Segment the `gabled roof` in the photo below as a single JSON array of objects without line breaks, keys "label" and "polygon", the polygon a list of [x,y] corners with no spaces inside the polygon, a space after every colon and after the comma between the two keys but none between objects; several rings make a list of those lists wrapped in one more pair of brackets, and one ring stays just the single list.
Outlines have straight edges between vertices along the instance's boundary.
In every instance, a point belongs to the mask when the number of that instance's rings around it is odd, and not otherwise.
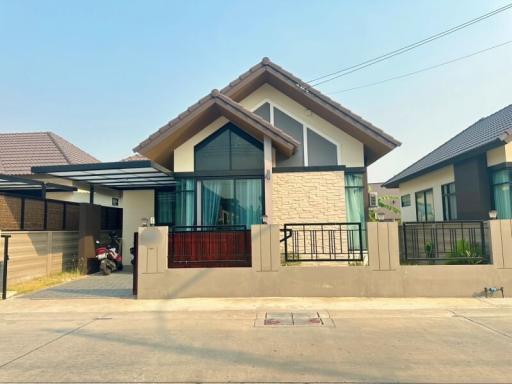
[{"label": "gabled roof", "polygon": [[75,164],[92,163],[97,163],[99,160],[52,132],[34,132],[32,133],[0,133],[0,173],[10,175],[27,175],[31,174],[31,167],[39,165]]},{"label": "gabled roof", "polygon": [[[266,58],[264,58],[261,62],[254,66],[219,92],[225,101],[230,100],[232,106],[236,105],[247,96],[266,82],[313,112],[354,137],[364,144],[368,165],[401,144],[397,140],[328,97]],[[146,154],[154,146],[163,135],[168,134],[174,125],[180,120],[187,119],[191,112],[197,109],[202,104],[206,102],[205,97],[196,104],[137,146],[134,150]],[[254,119],[256,115],[244,108],[244,113]]]},{"label": "gabled roof", "polygon": [[481,119],[440,146],[401,172],[386,182],[383,186],[390,187],[397,187],[400,183],[449,164],[453,162],[471,155],[480,153],[497,146],[502,145],[512,140],[512,104],[486,117]]},{"label": "gabled roof", "polygon": [[300,144],[297,140],[271,124],[259,116],[243,107],[243,106],[222,94],[217,90],[213,90],[210,94],[204,97],[177,117],[164,126],[135,148],[133,150],[144,155],[150,154],[153,149],[163,142],[171,148],[175,148],[184,141],[184,132],[189,129],[193,130],[188,134],[195,134],[194,130],[201,129],[222,115],[240,127],[248,131],[256,137],[270,136],[275,146],[288,155],[292,155]]}]

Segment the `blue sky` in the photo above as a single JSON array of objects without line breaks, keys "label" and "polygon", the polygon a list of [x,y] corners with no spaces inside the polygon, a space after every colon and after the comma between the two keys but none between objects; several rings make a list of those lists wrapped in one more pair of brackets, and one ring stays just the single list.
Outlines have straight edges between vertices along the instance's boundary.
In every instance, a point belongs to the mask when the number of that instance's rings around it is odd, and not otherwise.
[{"label": "blue sky", "polygon": [[[115,161],[131,154],[131,148],[214,88],[221,88],[266,56],[304,80],[310,79],[401,47],[505,5],[508,1],[459,0],[427,1],[370,0],[366,1],[94,1],[0,1],[0,131],[53,131],[104,161]],[[319,89],[403,142],[403,146],[369,167],[370,181],[384,181],[480,118],[512,103],[512,44],[452,65],[386,84],[350,92],[331,94],[336,91],[426,67],[512,39],[512,9],[404,55],[323,85]]]}]

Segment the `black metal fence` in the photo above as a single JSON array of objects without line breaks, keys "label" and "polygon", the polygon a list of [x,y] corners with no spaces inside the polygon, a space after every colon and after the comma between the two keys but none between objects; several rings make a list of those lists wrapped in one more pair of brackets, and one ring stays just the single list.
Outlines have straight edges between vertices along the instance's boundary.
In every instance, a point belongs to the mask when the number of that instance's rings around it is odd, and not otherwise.
[{"label": "black metal fence", "polygon": [[212,226],[178,226],[170,227],[169,232],[169,243],[168,268],[217,267],[251,267],[251,231],[247,229],[245,225],[214,225]]},{"label": "black metal fence", "polygon": [[284,245],[285,262],[312,261],[346,261],[363,262],[366,246],[366,235],[362,223],[292,223],[288,224],[284,224],[282,231],[284,235],[281,241]]},{"label": "black metal fence", "polygon": [[400,258],[402,264],[421,264],[425,265],[450,264],[487,264],[490,260],[489,254],[488,227],[485,221],[449,221],[447,222],[425,222],[403,223],[400,227],[399,233],[400,237]]}]

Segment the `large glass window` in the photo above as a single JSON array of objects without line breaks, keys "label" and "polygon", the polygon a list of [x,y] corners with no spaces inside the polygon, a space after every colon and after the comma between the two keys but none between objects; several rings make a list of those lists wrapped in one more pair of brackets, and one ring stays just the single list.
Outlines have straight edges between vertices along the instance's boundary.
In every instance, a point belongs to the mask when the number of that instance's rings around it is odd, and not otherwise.
[{"label": "large glass window", "polygon": [[493,192],[493,197],[494,207],[497,212],[497,218],[502,219],[512,219],[512,203],[511,184],[510,169],[504,169],[494,172],[491,177]]},{"label": "large glass window", "polygon": [[417,222],[430,222],[435,221],[434,210],[433,193],[433,189],[422,191],[415,194],[416,200],[416,204]]},{"label": "large glass window", "polygon": [[253,224],[258,224],[262,222],[263,206],[262,179],[209,179],[201,181],[201,219],[202,225],[245,225],[248,229]]},{"label": "large glass window", "polygon": [[457,220],[456,192],[455,191],[455,183],[451,183],[440,186],[442,190],[443,212],[443,217],[445,221],[453,220]]},{"label": "large glass window", "polygon": [[222,128],[200,143],[195,146],[195,171],[218,171],[241,170],[256,170],[263,169],[263,144],[247,134],[229,122]]},{"label": "large glass window", "polygon": [[[366,219],[365,216],[364,193],[364,176],[361,174],[351,174],[347,173],[345,176],[345,188],[346,214],[347,222],[357,223],[361,223],[361,228],[364,232]],[[358,230],[355,228],[349,228],[353,230],[351,238],[351,244],[354,249],[359,249],[359,234],[355,232]],[[365,248],[366,242],[366,236],[363,234],[363,248]]]},{"label": "large glass window", "polygon": [[173,189],[163,190],[158,190],[155,192],[156,206],[156,221],[158,225],[166,225],[170,226],[174,225],[175,221],[175,205],[176,193],[174,187]]},{"label": "large glass window", "polygon": [[195,180],[191,178],[189,179],[177,179],[176,183],[175,214],[175,224],[178,226],[192,226],[195,222]]}]

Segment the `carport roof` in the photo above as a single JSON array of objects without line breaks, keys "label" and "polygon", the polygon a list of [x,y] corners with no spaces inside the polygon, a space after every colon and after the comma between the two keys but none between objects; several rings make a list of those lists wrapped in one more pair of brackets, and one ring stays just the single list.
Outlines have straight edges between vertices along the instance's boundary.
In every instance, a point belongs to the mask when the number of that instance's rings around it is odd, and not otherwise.
[{"label": "carport roof", "polygon": [[77,188],[51,183],[47,183],[36,180],[9,175],[0,174],[0,192],[12,192],[38,190],[42,191],[43,189],[48,192],[75,191]]},{"label": "carport roof", "polygon": [[32,172],[38,174],[46,174],[51,176],[64,178],[97,186],[101,186],[119,190],[140,189],[170,186],[176,183],[171,171],[150,160],[138,160],[136,161],[129,161],[98,163],[66,165],[44,166],[40,166],[32,167]]}]

